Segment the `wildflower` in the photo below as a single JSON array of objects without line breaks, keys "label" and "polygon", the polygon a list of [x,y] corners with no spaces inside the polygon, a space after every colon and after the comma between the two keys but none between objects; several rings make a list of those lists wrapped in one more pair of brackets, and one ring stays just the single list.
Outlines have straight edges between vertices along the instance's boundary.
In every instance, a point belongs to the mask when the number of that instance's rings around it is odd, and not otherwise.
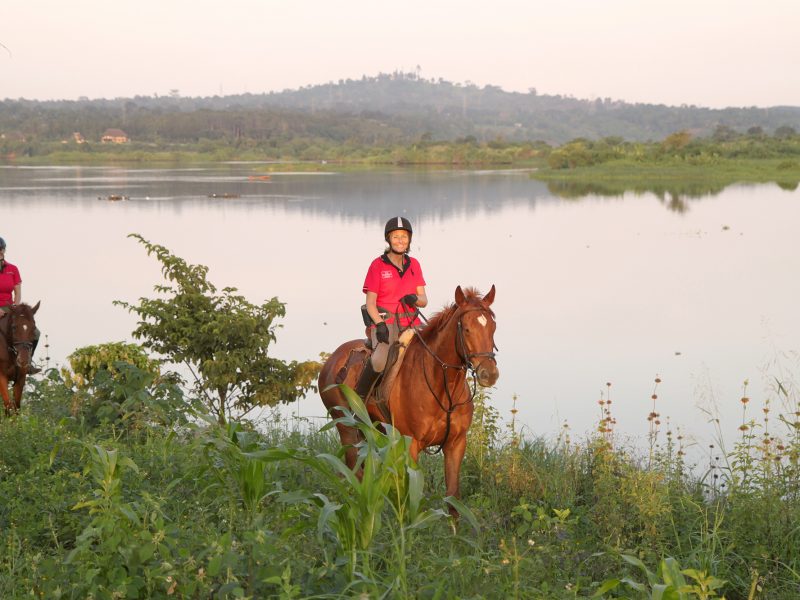
[{"label": "wildflower", "polygon": [[741,399],[741,403],[743,404],[747,404],[749,401],[750,400],[749,397],[742,397]]},{"label": "wildflower", "polygon": [[533,545],[534,547],[535,543],[533,539],[528,539],[527,541],[528,545],[532,547]]},{"label": "wildflower", "polygon": [[571,583],[567,583],[565,586],[565,589],[568,591],[572,591],[574,587],[575,586]]},{"label": "wildflower", "polygon": [[660,384],[662,380],[658,377],[656,377],[654,381],[655,381],[656,384]]},{"label": "wildflower", "polygon": [[657,394],[652,394],[651,398],[652,400],[656,400],[657,398]]},{"label": "wildflower", "polygon": [[744,424],[743,423],[740,427],[739,425],[739,430],[743,432],[747,431],[749,429],[748,425]]},{"label": "wildflower", "polygon": [[506,558],[505,558],[501,561],[503,565],[507,565],[510,564],[510,560]]}]

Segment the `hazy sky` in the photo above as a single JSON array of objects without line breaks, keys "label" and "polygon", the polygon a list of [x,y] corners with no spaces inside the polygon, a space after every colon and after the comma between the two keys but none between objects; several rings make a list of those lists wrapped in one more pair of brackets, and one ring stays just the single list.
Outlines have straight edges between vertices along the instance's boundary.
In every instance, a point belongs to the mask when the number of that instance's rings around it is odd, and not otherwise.
[{"label": "hazy sky", "polygon": [[182,96],[206,96],[247,92],[256,93],[420,67],[422,77],[498,85],[509,91],[524,91],[533,86],[541,93],[671,104],[693,104],[714,107],[800,105],[800,1],[796,0],[518,0],[470,1],[408,0],[404,2],[305,0],[135,0],[27,0],[0,4],[0,41],[9,51],[0,48],[0,98],[65,99],[165,94],[176,88]]}]

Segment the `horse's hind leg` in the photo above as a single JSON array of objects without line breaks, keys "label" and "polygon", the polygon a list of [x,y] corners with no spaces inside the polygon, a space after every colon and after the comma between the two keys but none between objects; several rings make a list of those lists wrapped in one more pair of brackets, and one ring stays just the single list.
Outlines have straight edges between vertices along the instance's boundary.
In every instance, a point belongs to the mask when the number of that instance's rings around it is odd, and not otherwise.
[{"label": "horse's hind leg", "polygon": [[[358,450],[355,446],[363,439],[357,429],[341,424],[336,424],[342,445],[345,449],[345,460],[348,467],[353,470],[356,464],[358,455]],[[360,470],[356,475],[361,477]]]}]

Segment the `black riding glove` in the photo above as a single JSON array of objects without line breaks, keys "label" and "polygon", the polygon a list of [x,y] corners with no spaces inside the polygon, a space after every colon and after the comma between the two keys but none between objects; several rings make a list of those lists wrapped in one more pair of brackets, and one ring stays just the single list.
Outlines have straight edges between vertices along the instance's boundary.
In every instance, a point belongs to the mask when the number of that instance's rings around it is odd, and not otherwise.
[{"label": "black riding glove", "polygon": [[415,294],[408,294],[401,298],[401,303],[409,307],[414,307],[419,297]]},{"label": "black riding glove", "polygon": [[387,324],[381,320],[376,326],[376,338],[379,343],[389,343],[389,332]]}]

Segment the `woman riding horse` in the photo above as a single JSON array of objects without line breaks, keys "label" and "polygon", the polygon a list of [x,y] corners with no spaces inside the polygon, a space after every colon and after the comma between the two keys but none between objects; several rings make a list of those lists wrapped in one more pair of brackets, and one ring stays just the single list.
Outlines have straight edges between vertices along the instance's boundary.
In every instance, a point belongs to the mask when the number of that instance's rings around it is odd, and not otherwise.
[{"label": "woman riding horse", "polygon": [[389,246],[382,255],[374,259],[369,267],[362,290],[366,296],[366,311],[370,320],[369,331],[373,351],[354,389],[365,400],[370,390],[385,368],[390,345],[397,340],[401,329],[420,325],[415,309],[426,306],[425,282],[419,262],[408,255],[413,232],[410,221],[402,217],[394,217],[387,222],[384,229],[384,238]]},{"label": "woman riding horse", "polygon": [[[6,244],[4,239],[0,236],[0,312],[0,318],[5,317],[10,311],[12,306],[20,304],[22,300],[21,286],[22,282],[18,268],[5,260]],[[34,333],[33,345],[31,351],[31,359],[38,343],[40,334],[38,327]],[[35,374],[41,372],[40,368],[31,363],[28,369],[28,374]]]},{"label": "woman riding horse", "polygon": [[[424,279],[418,261],[408,256],[412,230],[410,221],[398,216],[386,223],[384,236],[390,247],[371,264],[364,285],[372,353],[353,389],[366,401],[377,378],[386,367],[390,344],[400,339],[405,346],[404,358],[393,366],[388,378],[381,385],[381,400],[367,403],[367,410],[374,421],[390,421],[399,432],[411,438],[410,455],[415,462],[420,452],[435,446],[444,453],[446,492],[448,496],[459,497],[459,474],[466,447],[466,437],[472,420],[474,389],[467,382],[470,375],[478,385],[493,386],[499,377],[494,349],[495,318],[491,307],[495,297],[495,287],[482,297],[475,289],[456,287],[453,303],[431,318],[423,329],[418,327],[416,307],[427,306]],[[321,397],[330,415],[338,419],[347,403],[340,384],[352,385],[364,356],[370,353],[362,338],[343,343],[333,352],[322,367],[318,382]],[[345,450],[346,464],[352,469],[357,468],[358,446],[361,437],[357,428],[338,421],[336,426]],[[413,326],[418,332],[408,341],[403,341],[398,331]]]}]

